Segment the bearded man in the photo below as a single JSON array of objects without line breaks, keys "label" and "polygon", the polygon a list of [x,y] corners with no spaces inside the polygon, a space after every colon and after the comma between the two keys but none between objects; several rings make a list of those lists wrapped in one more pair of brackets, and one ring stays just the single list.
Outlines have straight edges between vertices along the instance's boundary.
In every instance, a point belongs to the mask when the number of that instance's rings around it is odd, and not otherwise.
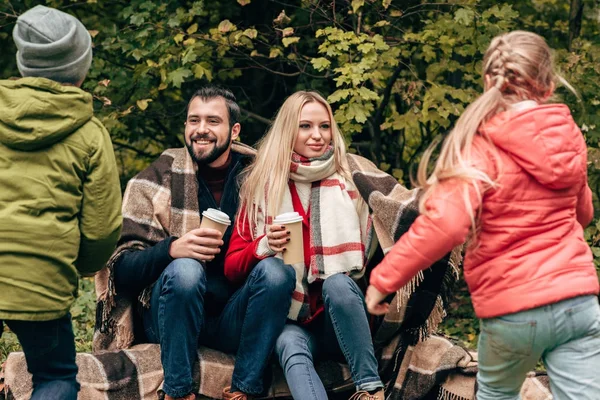
[{"label": "bearded man", "polygon": [[[223,274],[223,263],[238,207],[239,176],[252,159],[253,149],[236,141],[240,133],[240,110],[233,94],[228,90],[212,86],[200,89],[190,98],[185,125],[185,147],[167,150],[153,163],[129,182],[123,200],[124,225],[119,245],[108,264],[107,288],[114,287],[116,296],[128,296],[138,307],[132,307],[139,323],[135,333],[114,327],[119,321],[110,321],[110,308],[116,301],[99,301],[102,318],[98,331],[109,335],[118,348],[145,341],[160,344],[166,399],[194,399],[193,369],[199,344],[237,355],[231,386],[223,390],[223,398],[241,400],[263,392],[263,375],[275,342],[285,323],[295,284],[294,269],[256,269],[242,287],[231,287]],[[227,214],[232,223],[223,236],[218,230],[199,227],[202,213],[209,208],[216,208]],[[101,347],[114,349],[115,345],[105,343]]]}]

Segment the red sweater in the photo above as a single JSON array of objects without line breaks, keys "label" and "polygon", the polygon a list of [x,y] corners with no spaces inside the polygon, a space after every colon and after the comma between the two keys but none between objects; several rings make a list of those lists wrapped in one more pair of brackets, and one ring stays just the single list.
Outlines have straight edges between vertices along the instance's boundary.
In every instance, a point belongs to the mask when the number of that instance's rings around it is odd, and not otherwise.
[{"label": "red sweater", "polygon": [[[231,281],[241,285],[247,278],[256,264],[271,255],[259,255],[257,251],[259,243],[265,235],[262,235],[253,240],[251,234],[250,225],[244,209],[236,221],[236,225],[232,231],[228,250],[224,264],[224,275]],[[290,186],[294,211],[300,213],[303,217],[303,225],[304,261],[307,267],[310,262],[310,210],[305,212],[294,186],[292,182]],[[318,280],[309,285],[309,302],[312,317],[308,320],[302,322],[307,323],[313,320],[323,309],[322,293],[322,281]]]}]

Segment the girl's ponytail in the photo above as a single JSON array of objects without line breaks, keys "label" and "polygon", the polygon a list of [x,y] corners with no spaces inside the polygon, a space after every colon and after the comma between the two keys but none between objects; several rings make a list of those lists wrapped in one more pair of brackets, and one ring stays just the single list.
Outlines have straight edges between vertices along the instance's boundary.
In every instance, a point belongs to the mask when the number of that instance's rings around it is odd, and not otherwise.
[{"label": "girl's ponytail", "polygon": [[[480,199],[483,195],[479,189],[482,185],[486,189],[494,186],[494,181],[483,171],[473,166],[471,160],[471,150],[474,138],[480,126],[496,114],[509,108],[510,104],[526,100],[533,100],[539,103],[545,102],[552,94],[557,83],[563,81],[553,71],[552,52],[543,38],[533,32],[515,31],[494,38],[487,50],[483,60],[483,73],[486,91],[468,106],[444,141],[437,162],[431,175],[427,177],[427,168],[435,146],[433,145],[425,152],[418,169],[416,185],[424,190],[420,204],[420,213],[426,213],[425,203],[441,182],[452,178],[464,180],[473,185]],[[466,187],[464,197],[472,222],[472,235],[477,231],[476,218],[471,208]]]}]

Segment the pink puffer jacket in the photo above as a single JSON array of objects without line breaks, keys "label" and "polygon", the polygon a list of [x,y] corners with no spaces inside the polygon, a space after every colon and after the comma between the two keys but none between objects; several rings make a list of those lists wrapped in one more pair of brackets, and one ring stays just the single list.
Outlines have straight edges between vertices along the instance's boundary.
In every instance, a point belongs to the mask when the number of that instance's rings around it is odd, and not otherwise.
[{"label": "pink puffer jacket", "polygon": [[[497,115],[482,127],[473,144],[472,162],[496,181],[499,186],[484,193],[477,245],[467,249],[464,262],[464,275],[470,290],[475,311],[479,318],[489,318],[517,312],[549,304],[580,295],[598,294],[599,286],[591,251],[583,236],[583,227],[587,226],[593,217],[592,194],[587,182],[587,153],[584,139],[567,106],[559,104],[537,106],[521,111],[512,110]],[[371,283],[381,292],[390,293],[405,285],[418,271],[424,269],[466,239],[471,223],[463,196],[466,182],[449,179],[441,184],[426,203],[428,214],[419,216],[407,233],[400,238],[371,276]],[[470,207],[476,214],[480,205],[476,198],[474,187],[469,185]],[[492,146],[485,137],[491,138]]]}]

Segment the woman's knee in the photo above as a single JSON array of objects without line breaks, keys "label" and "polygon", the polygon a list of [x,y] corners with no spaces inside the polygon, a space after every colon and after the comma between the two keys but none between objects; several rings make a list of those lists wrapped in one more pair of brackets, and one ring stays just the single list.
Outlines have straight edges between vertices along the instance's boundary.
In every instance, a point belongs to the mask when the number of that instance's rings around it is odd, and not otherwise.
[{"label": "woman's knee", "polygon": [[312,360],[312,348],[313,344],[310,336],[304,329],[296,325],[287,324],[276,341],[275,348],[275,353],[279,360],[280,364],[284,369],[290,359],[295,356],[301,356],[306,357]]},{"label": "woman's knee", "polygon": [[196,295],[202,295],[206,289],[206,273],[204,267],[199,261],[188,258],[180,258],[174,260],[166,267],[161,276],[163,280],[163,288],[167,288],[178,296],[188,297],[192,297]]},{"label": "woman's knee", "polygon": [[353,298],[362,296],[356,283],[346,274],[338,273],[325,279],[322,289],[323,297],[337,299],[349,297]]},{"label": "woman's knee", "polygon": [[253,278],[271,291],[280,291],[286,294],[291,294],[295,286],[296,280],[295,270],[289,265],[285,265],[279,258],[270,257],[260,261],[254,268],[252,272]]}]

